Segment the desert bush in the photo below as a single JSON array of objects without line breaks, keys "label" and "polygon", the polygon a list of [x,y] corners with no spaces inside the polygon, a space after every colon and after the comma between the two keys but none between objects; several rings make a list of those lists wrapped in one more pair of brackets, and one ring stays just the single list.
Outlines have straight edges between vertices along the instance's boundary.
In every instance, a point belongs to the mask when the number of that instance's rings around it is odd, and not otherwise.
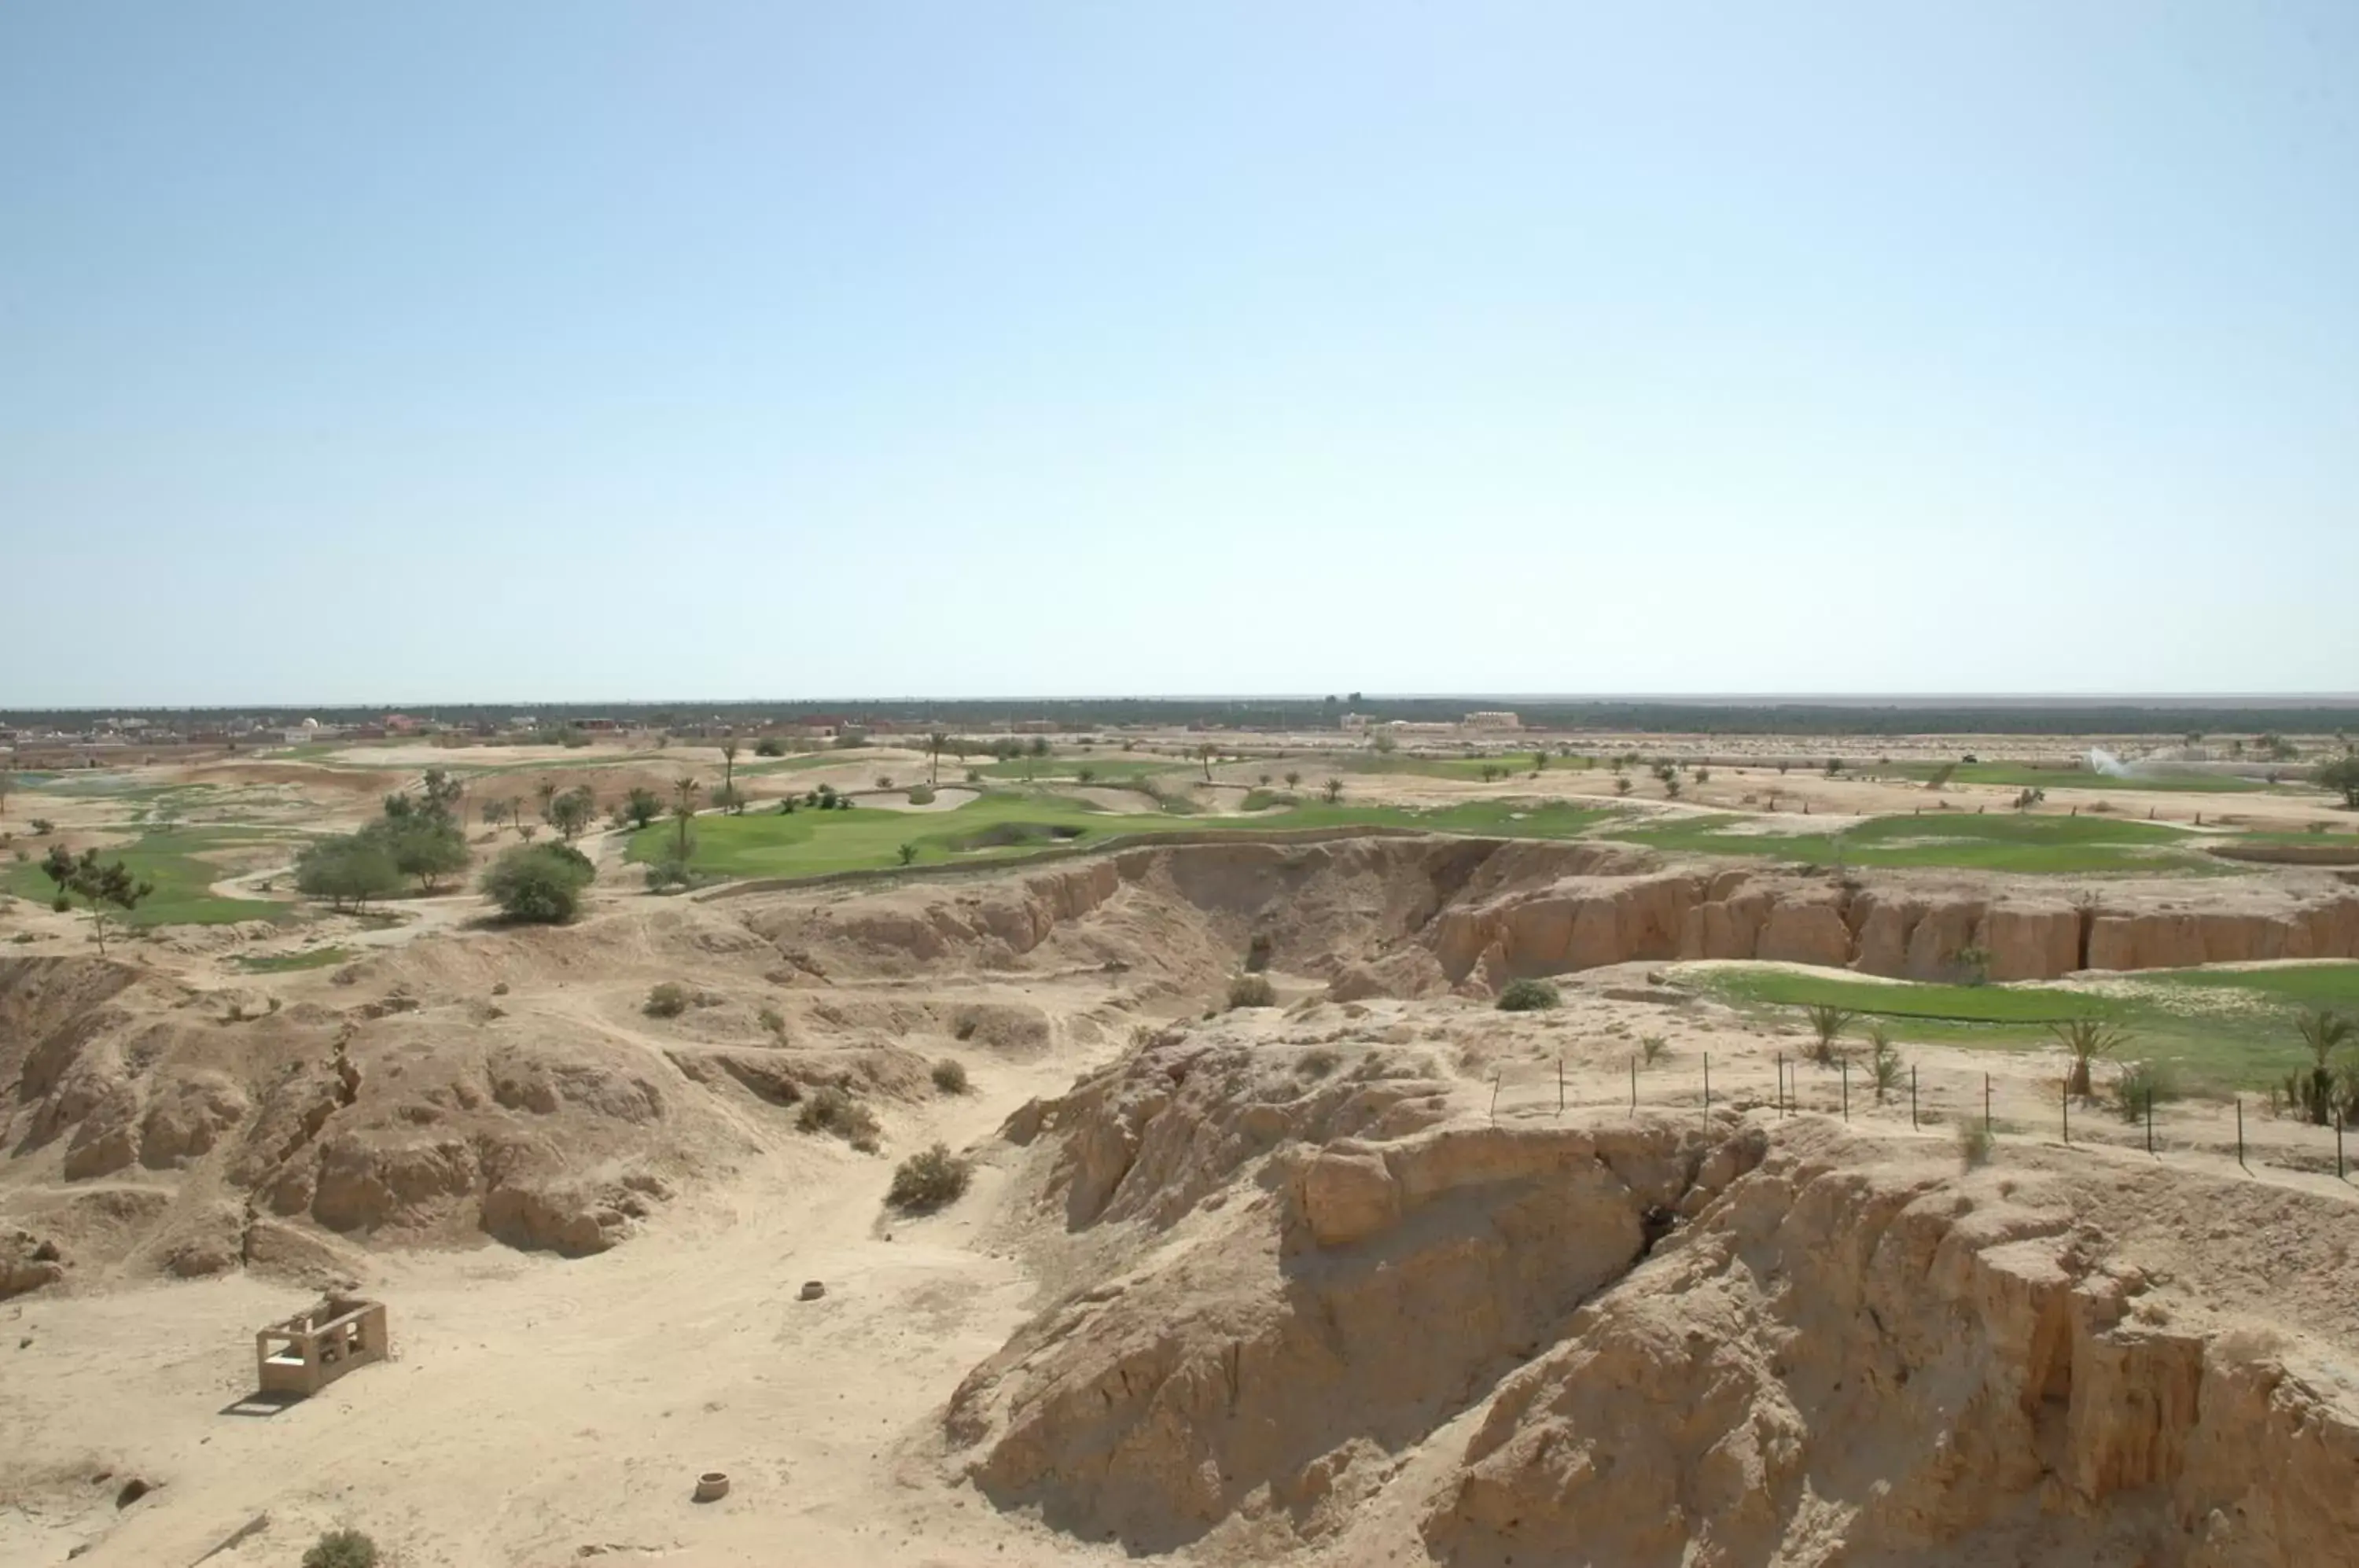
[{"label": "desert bush", "polygon": [[1298,1074],[1316,1080],[1329,1075],[1340,1063],[1340,1054],[1330,1049],[1321,1047],[1306,1051],[1297,1060],[1295,1070]]},{"label": "desert bush", "polygon": [[784,746],[777,737],[765,736],[756,741],[754,754],[758,757],[768,758],[780,757],[785,755]]},{"label": "desert bush", "polygon": [[2336,1055],[2359,1031],[2359,1024],[2327,1008],[2306,1013],[2296,1024],[2296,1031],[2313,1061],[2310,1068],[2288,1076],[2285,1093],[2288,1103],[2315,1125],[2329,1126],[2350,1116],[2353,1097],[2344,1092],[2350,1074],[2337,1072]]},{"label": "desert bush", "polygon": [[2092,1094],[2092,1063],[2097,1057],[2113,1055],[2132,1040],[2127,1033],[2097,1018],[2081,1018],[2049,1025],[2049,1031],[2071,1055],[2071,1062],[2067,1080],[2067,1093],[2084,1099]]},{"label": "desert bush", "polygon": [[1900,1087],[1904,1076],[1905,1062],[1884,1025],[1879,1023],[1871,1027],[1867,1032],[1869,1053],[1867,1064],[1878,1103],[1883,1103]]},{"label": "desert bush", "polygon": [[785,1034],[786,1021],[782,1013],[774,1007],[765,1006],[759,1009],[756,1019],[766,1031],[783,1040]]},{"label": "desert bush", "polygon": [[685,888],[692,885],[693,877],[687,860],[674,854],[667,854],[663,858],[648,865],[645,873],[646,884],[650,892],[661,893]]},{"label": "desert bush", "polygon": [[29,824],[32,835],[37,837],[47,836],[54,832],[54,822],[49,819],[37,817],[30,820]]},{"label": "desert bush", "polygon": [[1692,777],[1695,783],[1701,785],[1709,782],[1711,776],[1711,769],[1706,767],[1699,766],[1693,769]]},{"label": "desert bush", "polygon": [[644,1003],[642,1010],[647,1016],[663,1018],[676,1018],[685,1012],[690,1004],[690,995],[686,987],[675,982],[664,982],[652,986]]},{"label": "desert bush", "polygon": [[962,1094],[968,1092],[971,1084],[965,1065],[954,1059],[943,1058],[935,1062],[930,1071],[931,1081],[938,1091],[946,1094]]},{"label": "desert bush", "polygon": [[803,1102],[796,1119],[799,1130],[808,1133],[829,1133],[845,1139],[858,1149],[865,1142],[864,1152],[872,1152],[881,1127],[874,1113],[841,1086],[825,1085]]},{"label": "desert bush", "polygon": [[886,1201],[892,1207],[912,1214],[934,1212],[954,1202],[967,1191],[972,1177],[969,1162],[952,1154],[946,1145],[938,1143],[901,1162],[894,1172]]},{"label": "desert bush", "polygon": [[357,1530],[342,1529],[322,1533],[305,1552],[301,1560],[301,1568],[375,1568],[379,1561],[377,1548],[370,1537]]},{"label": "desert bush", "polygon": [[1821,1065],[1832,1064],[1837,1055],[1837,1042],[1854,1021],[1855,1016],[1851,1010],[1827,1004],[1812,1004],[1805,1008],[1806,1016],[1815,1039],[1810,1059]]},{"label": "desert bush", "polygon": [[1250,974],[1259,974],[1268,967],[1272,952],[1272,940],[1267,933],[1257,932],[1251,938],[1244,962],[1244,969]]},{"label": "desert bush", "polygon": [[519,845],[505,852],[484,874],[480,887],[509,920],[537,923],[565,923],[579,911],[582,893],[595,878],[595,869],[589,858],[567,844],[550,844],[535,846]]},{"label": "desert bush", "polygon": [[1616,773],[1614,778],[1614,791],[1619,796],[1627,796],[1631,791],[1633,787],[1630,779],[1626,775]]},{"label": "desert bush", "polygon": [[1521,978],[1510,982],[1500,993],[1495,1005],[1498,1010],[1515,1012],[1549,1009],[1558,1006],[1560,999],[1556,988],[1545,981],[1529,978]]},{"label": "desert bush", "polygon": [[1264,1007],[1277,1006],[1277,997],[1274,987],[1266,978],[1259,975],[1240,975],[1230,981],[1227,995],[1227,1004],[1230,1008]]},{"label": "desert bush", "polygon": [[1967,945],[1958,950],[1954,961],[1962,983],[1970,986],[1978,986],[1987,982],[1994,955],[1988,948],[1976,945]]},{"label": "desert bush", "polygon": [[925,805],[933,803],[938,798],[936,790],[930,785],[918,784],[912,786],[907,793],[907,799],[912,805]]},{"label": "desert bush", "polygon": [[2175,1081],[2165,1065],[2149,1062],[2125,1062],[2120,1066],[2110,1087],[2108,1107],[2123,1121],[2135,1124],[2145,1118],[2150,1103],[2159,1103],[2179,1098]]},{"label": "desert bush", "polygon": [[1668,1038],[1661,1035],[1647,1035],[1640,1037],[1639,1042],[1641,1057],[1646,1065],[1654,1066],[1669,1054]]},{"label": "desert bush", "polygon": [[1965,1169],[1972,1170],[1988,1164],[1993,1153],[1994,1142],[1990,1130],[1978,1118],[1961,1123],[1957,1135],[1957,1144],[1962,1162]]}]

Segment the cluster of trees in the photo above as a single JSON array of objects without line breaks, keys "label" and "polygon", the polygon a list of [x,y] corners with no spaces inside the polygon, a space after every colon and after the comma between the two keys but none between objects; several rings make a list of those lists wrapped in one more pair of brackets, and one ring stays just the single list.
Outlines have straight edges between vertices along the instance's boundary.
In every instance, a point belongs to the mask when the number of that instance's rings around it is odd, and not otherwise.
[{"label": "cluster of trees", "polygon": [[444,878],[464,872],[472,856],[456,813],[462,785],[443,769],[428,769],[419,794],[397,793],[385,798],[380,817],[355,833],[321,838],[306,848],[296,861],[296,886],[308,896],[327,898],[335,908],[364,908],[369,900],[391,896],[410,880],[423,892],[435,892]]}]

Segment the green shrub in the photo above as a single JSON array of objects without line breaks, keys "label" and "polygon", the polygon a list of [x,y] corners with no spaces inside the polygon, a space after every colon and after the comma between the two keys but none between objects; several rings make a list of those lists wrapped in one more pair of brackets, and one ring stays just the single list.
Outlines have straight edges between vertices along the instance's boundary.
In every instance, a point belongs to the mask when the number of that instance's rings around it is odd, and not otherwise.
[{"label": "green shrub", "polygon": [[481,888],[511,920],[537,923],[565,923],[579,912],[582,894],[595,879],[595,869],[588,857],[565,844],[516,846],[505,852],[482,878]]},{"label": "green shrub", "polygon": [[1828,1004],[1812,1004],[1804,1008],[1814,1037],[1814,1044],[1810,1053],[1811,1060],[1821,1066],[1833,1064],[1837,1054],[1836,1042],[1848,1029],[1856,1017],[1852,1011]]},{"label": "green shrub", "polygon": [[952,1058],[943,1058],[935,1062],[930,1073],[931,1081],[939,1092],[948,1094],[962,1094],[968,1092],[970,1086],[968,1073],[962,1063]]},{"label": "green shrub", "polygon": [[647,865],[645,874],[646,884],[650,892],[663,893],[685,888],[692,885],[694,878],[687,861],[673,854],[667,854],[663,859]]},{"label": "green shrub", "polygon": [[2135,1124],[2144,1120],[2150,1105],[2179,1098],[2176,1082],[2165,1065],[2148,1062],[2125,1062],[2112,1082],[2108,1107],[2123,1121]]},{"label": "green shrub", "polygon": [[887,1195],[888,1204],[908,1214],[931,1213],[957,1200],[967,1191],[971,1178],[970,1163],[953,1155],[945,1144],[938,1143],[903,1161],[895,1171]]},{"label": "green shrub", "polygon": [[906,797],[912,805],[926,805],[933,803],[938,798],[935,789],[929,785],[918,784],[910,787]]},{"label": "green shrub", "polygon": [[799,1130],[808,1133],[828,1133],[842,1138],[866,1152],[873,1151],[881,1127],[873,1112],[840,1085],[825,1085],[803,1102],[796,1119]]},{"label": "green shrub", "polygon": [[1973,1119],[1962,1123],[1958,1130],[1957,1142],[1962,1163],[1968,1171],[1988,1164],[1994,1151],[1993,1135],[1981,1120]]},{"label": "green shrub", "polygon": [[301,1568],[375,1568],[379,1561],[377,1550],[372,1539],[360,1531],[350,1530],[336,1530],[322,1534],[305,1552],[301,1560]]},{"label": "green shrub", "polygon": [[647,1016],[663,1018],[676,1018],[685,1012],[690,1004],[690,995],[684,986],[675,982],[663,982],[651,988],[643,1006],[643,1011]]},{"label": "green shrub", "polygon": [[1529,978],[1512,980],[1501,992],[1495,1004],[1499,1010],[1516,1012],[1550,1009],[1560,1005],[1560,997],[1556,988],[1545,981]]},{"label": "green shrub", "polygon": [[1266,978],[1258,975],[1241,975],[1231,980],[1227,994],[1227,1004],[1230,1008],[1265,1007],[1277,1005],[1274,987]]},{"label": "green shrub", "polygon": [[1906,1066],[1899,1051],[1883,1024],[1871,1025],[1867,1034],[1870,1049],[1868,1067],[1877,1101],[1882,1103],[1900,1087]]}]

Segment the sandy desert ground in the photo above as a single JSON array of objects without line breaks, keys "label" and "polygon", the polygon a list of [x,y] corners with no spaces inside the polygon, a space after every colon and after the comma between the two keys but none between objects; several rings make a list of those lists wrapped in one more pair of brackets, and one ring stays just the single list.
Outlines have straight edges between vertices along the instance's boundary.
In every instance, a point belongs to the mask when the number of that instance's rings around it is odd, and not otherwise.
[{"label": "sandy desert ground", "polygon": [[[645,893],[625,833],[584,837],[601,874],[587,913],[566,928],[506,927],[463,888],[354,917],[296,906],[286,867],[303,833],[353,827],[448,753],[377,746],[302,762],[252,758],[33,784],[6,807],[76,847],[141,844],[158,810],[247,840],[197,852],[266,917],[151,928],[95,950],[84,919],[20,898],[1,908],[0,1561],[291,1565],[323,1530],[360,1528],[397,1564],[1204,1563],[2311,1564],[2347,1560],[2359,1521],[2359,1225],[2334,1136],[2223,1077],[2136,1119],[2067,1096],[2059,1049],[1941,1024],[1901,1043],[1918,1099],[1873,1090],[1856,1030],[1843,1067],[1805,1062],[1811,1035],[1776,977],[1921,988],[1980,964],[1989,996],[2187,1013],[2189,1062],[2297,1063],[2280,998],[2338,984],[2359,957],[2359,890],[2337,866],[2209,866],[2063,877],[1934,865],[1830,869],[1617,840],[1635,826],[1742,814],[1771,833],[1927,809],[1923,784],[1723,764],[1690,790],[1554,840],[1339,827],[1257,836],[1228,827],[1284,756],[1216,762],[1182,833],[1046,862]],[[333,1290],[387,1303],[395,1354],[283,1409],[255,1403],[254,1331]],[[715,751],[467,751],[470,802],[578,778],[604,797],[723,772]],[[2055,791],[2044,814],[2109,799],[2123,819],[2348,837],[2351,818],[2318,794]],[[1607,770],[1557,768],[1499,780],[1353,771],[1347,799],[1408,809],[1610,796]],[[739,775],[758,803],[826,785],[898,810],[928,759],[881,748]],[[886,1203],[897,1163],[938,1140],[973,1161],[967,1193],[927,1215]],[[1272,1005],[1230,1005],[1250,953],[1266,957]],[[1542,976],[1558,1007],[1501,1012],[1503,988]],[[2001,810],[2014,792],[1956,785],[1947,811]],[[971,806],[949,761],[929,823]],[[1100,809],[1139,811],[1128,790],[1072,784]],[[706,1470],[731,1476],[722,1501],[690,1500]],[[468,821],[482,856],[516,841]]]}]

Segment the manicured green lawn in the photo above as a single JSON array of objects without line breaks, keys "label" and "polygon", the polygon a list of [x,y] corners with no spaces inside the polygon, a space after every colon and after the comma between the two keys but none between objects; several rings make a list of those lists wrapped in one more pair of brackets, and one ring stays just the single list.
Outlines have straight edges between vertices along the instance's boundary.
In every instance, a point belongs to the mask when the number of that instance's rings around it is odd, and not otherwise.
[{"label": "manicured green lawn", "polygon": [[[986,779],[1004,780],[1048,779],[1076,780],[1082,769],[1091,770],[1094,782],[1130,782],[1168,774],[1190,773],[1201,779],[1201,766],[1186,759],[1168,757],[1112,757],[1061,755],[1038,758],[1017,758],[982,765],[978,770]],[[945,777],[962,778],[969,764],[960,764],[953,775],[951,759],[946,757],[943,765]]]},{"label": "manicured green lawn", "polygon": [[2359,962],[2257,968],[2133,972],[2106,976],[2101,990],[2064,985],[1958,985],[1872,981],[1778,969],[1730,966],[1689,972],[1701,989],[1758,1018],[1800,1021],[1799,1008],[1822,1003],[1884,1023],[1897,1040],[2022,1051],[2055,1044],[2049,1024],[2083,1018],[2103,1018],[2131,1036],[2119,1057],[2169,1063],[2188,1088],[2222,1093],[2275,1083],[2308,1059],[2291,1026],[2301,1011],[2324,1007],[2359,1017]]},{"label": "manicured green lawn", "polygon": [[1670,851],[1774,858],[1822,866],[1952,867],[2041,874],[2131,873],[2218,874],[2228,868],[2200,853],[2201,841],[2174,827],[2110,817],[1928,811],[1920,815],[1869,818],[1827,833],[1791,834],[1745,831],[1752,819],[1726,815],[1696,817],[1620,830],[1613,836]]},{"label": "manicured green lawn", "polygon": [[[2017,789],[2027,788],[2102,790],[2222,793],[2263,790],[2269,787],[2258,780],[2225,775],[2169,774],[2116,778],[2096,774],[2085,767],[2070,768],[2001,761],[1956,765],[1951,782]],[[1923,780],[1931,779],[1941,765],[1914,763],[1858,768],[1856,772]]]},{"label": "manicured green lawn", "polygon": [[[1577,836],[1611,813],[1555,803],[1481,802],[1422,811],[1393,807],[1307,802],[1290,810],[1246,818],[1183,818],[1156,812],[1110,813],[1053,796],[994,791],[951,811],[904,812],[875,808],[700,816],[695,822],[695,870],[727,877],[799,877],[897,866],[901,844],[915,844],[919,866],[986,862],[1018,857],[1061,844],[1086,844],[1133,835],[1208,829],[1242,832],[1371,825],[1483,836],[1555,838]],[[677,823],[657,823],[632,834],[627,855],[636,862],[659,859],[676,838]]]},{"label": "manicured green lawn", "polygon": [[[154,883],[155,890],[127,919],[126,923],[141,927],[173,924],[221,924],[250,920],[283,920],[295,912],[289,905],[267,901],[216,897],[209,891],[212,882],[226,874],[223,867],[197,858],[200,853],[285,842],[268,833],[234,830],[187,828],[148,832],[133,844],[102,853],[102,861],[122,860],[136,877]],[[7,866],[5,885],[10,894],[48,904],[57,890],[35,858]]]}]

